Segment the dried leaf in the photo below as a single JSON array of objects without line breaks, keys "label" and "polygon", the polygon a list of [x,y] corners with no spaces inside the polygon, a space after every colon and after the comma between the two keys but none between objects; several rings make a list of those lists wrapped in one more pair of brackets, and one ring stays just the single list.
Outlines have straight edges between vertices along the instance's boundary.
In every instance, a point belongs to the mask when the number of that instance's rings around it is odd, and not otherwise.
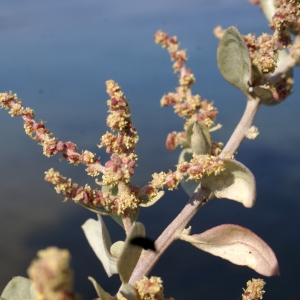
[{"label": "dried leaf", "polygon": [[182,240],[189,242],[198,248],[204,251],[220,257],[238,265],[244,265],[250,267],[260,274],[266,276],[279,275],[279,266],[275,255],[271,248],[259,237],[249,230],[240,226],[229,224],[224,224],[208,230],[200,234],[193,235],[191,236],[184,234],[181,237]]}]

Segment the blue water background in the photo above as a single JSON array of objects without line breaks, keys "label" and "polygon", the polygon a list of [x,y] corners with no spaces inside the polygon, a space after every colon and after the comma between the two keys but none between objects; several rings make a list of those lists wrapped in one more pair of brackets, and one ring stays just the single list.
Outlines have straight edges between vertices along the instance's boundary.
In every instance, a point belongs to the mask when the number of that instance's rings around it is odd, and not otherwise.
[{"label": "blue water background", "polygon": [[[257,7],[251,6],[248,1],[154,0],[150,1],[78,0],[27,1],[3,0],[0,4],[0,30],[1,54],[0,91],[16,91],[26,107],[35,109],[36,119],[47,121],[46,125],[59,140],[75,142],[80,150],[87,149],[98,154],[104,162],[108,156],[96,146],[107,129],[105,120],[107,115],[105,81],[112,78],[119,83],[130,102],[133,121],[139,133],[140,139],[137,149],[139,158],[133,182],[142,185],[148,182],[154,172],[167,171],[175,165],[180,150],[168,152],[164,145],[166,136],[170,131],[182,129],[182,120],[174,114],[172,108],[160,108],[159,101],[163,94],[174,90],[178,80],[172,69],[168,53],[153,42],[153,35],[159,28],[178,37],[183,48],[188,48],[188,64],[197,78],[192,91],[214,102],[220,113],[216,122],[223,124],[223,128],[213,134],[214,140],[226,142],[241,117],[246,102],[241,92],[228,84],[219,73],[216,61],[217,40],[211,32],[218,24],[225,28],[235,24],[242,34],[269,32],[266,20]],[[300,300],[299,284],[300,274],[300,203],[299,198],[300,186],[299,83],[299,73],[296,69],[294,94],[286,102],[274,107],[261,107],[254,123],[259,129],[261,135],[254,141],[245,140],[235,157],[253,171],[257,181],[257,202],[254,208],[248,209],[233,201],[215,199],[203,207],[191,222],[194,234],[224,223],[231,223],[247,227],[261,237],[272,247],[279,261],[281,276],[266,278],[245,267],[240,267],[201,251],[186,243],[180,241],[173,244],[150,273],[163,278],[166,296],[178,299],[238,299],[248,279],[263,278],[267,281],[265,299]],[[86,276],[92,276],[110,293],[115,294],[121,282],[116,275],[109,279],[87,243],[80,226],[89,218],[96,218],[93,214],[70,202],[62,203],[63,196],[56,194],[52,186],[44,181],[44,172],[52,167],[81,184],[89,183],[95,188],[94,179],[86,175],[83,166],[75,167],[55,157],[49,159],[43,156],[41,147],[24,134],[21,118],[11,118],[3,109],[0,119],[0,191],[1,195],[0,210],[0,290],[15,275],[27,276],[26,270],[38,250],[53,245],[71,250],[77,290],[85,300],[95,298],[96,294]],[[189,198],[180,187],[178,191],[168,192],[160,202],[148,209],[141,209],[139,220],[145,224],[148,236],[155,239],[180,211]],[[114,240],[124,239],[124,232],[108,218],[105,220]]]}]

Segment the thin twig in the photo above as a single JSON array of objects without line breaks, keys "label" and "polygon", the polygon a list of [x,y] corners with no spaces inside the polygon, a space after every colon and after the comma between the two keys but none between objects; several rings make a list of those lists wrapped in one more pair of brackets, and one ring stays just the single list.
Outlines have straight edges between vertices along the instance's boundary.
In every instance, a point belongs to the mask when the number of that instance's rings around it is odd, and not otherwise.
[{"label": "thin twig", "polygon": [[245,135],[247,131],[251,126],[260,104],[260,100],[257,98],[251,98],[249,95],[245,111],[239,123],[235,129],[223,150],[221,154],[220,153],[221,158],[225,152],[232,154],[234,154],[238,148],[245,137]]}]

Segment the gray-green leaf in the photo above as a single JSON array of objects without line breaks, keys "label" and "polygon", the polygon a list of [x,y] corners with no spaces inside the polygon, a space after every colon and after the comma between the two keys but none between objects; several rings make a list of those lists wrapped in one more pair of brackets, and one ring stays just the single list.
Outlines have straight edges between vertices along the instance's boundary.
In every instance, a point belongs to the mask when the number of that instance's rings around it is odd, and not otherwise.
[{"label": "gray-green leaf", "polygon": [[211,139],[209,131],[207,127],[203,124],[197,121],[195,121],[188,126],[186,134],[187,140],[191,149],[192,149],[192,152],[198,155],[203,155],[212,153],[211,152]]},{"label": "gray-green leaf", "polygon": [[3,291],[1,295],[1,298],[5,300],[30,300],[34,297],[31,293],[31,289],[32,281],[29,279],[24,277],[18,276],[12,279],[6,286]]},{"label": "gray-green leaf", "polygon": [[88,277],[88,278],[92,283],[95,289],[97,294],[101,299],[102,300],[112,300],[116,298],[113,297],[108,293],[103,290],[103,289],[97,282],[93,277]]},{"label": "gray-green leaf", "polygon": [[108,231],[100,215],[98,215],[99,220],[89,219],[82,225],[82,228],[88,241],[90,245],[101,262],[106,272],[109,277],[113,275],[118,273],[117,268],[117,259],[110,254],[109,250],[112,244]]},{"label": "gray-green leaf", "polygon": [[218,48],[217,53],[218,66],[220,71],[223,76],[229,83],[233,85],[247,94],[249,93],[249,87],[252,83],[252,72],[251,63],[248,50],[243,38],[238,31],[236,27],[233,26],[228,28],[225,32],[223,37],[219,44]]},{"label": "gray-green leaf", "polygon": [[237,201],[242,203],[245,207],[250,208],[255,204],[256,196],[256,184],[255,179],[253,175],[249,169],[239,162],[231,159],[223,159],[225,166],[225,170],[217,175],[212,175],[201,178],[201,186],[205,188],[209,188],[214,194],[218,198],[225,198]]},{"label": "gray-green leaf", "polygon": [[140,257],[142,250],[142,248],[132,244],[131,240],[138,237],[145,237],[146,235],[145,228],[142,223],[138,222],[133,224],[130,232],[127,237],[121,252],[119,255],[117,263],[118,272],[120,276],[122,283],[124,284],[128,283],[129,279]]}]

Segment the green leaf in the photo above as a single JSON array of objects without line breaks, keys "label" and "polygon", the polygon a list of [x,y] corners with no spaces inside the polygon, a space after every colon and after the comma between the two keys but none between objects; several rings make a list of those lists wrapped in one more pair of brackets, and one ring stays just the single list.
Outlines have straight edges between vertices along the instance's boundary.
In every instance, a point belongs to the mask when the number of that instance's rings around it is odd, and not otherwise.
[{"label": "green leaf", "polygon": [[248,266],[260,274],[266,276],[273,276],[279,274],[279,269],[278,262],[274,253],[270,247],[259,237],[249,230],[240,226],[229,224],[225,224],[210,229],[200,234],[193,235],[181,234],[180,239],[190,243],[196,247],[204,251],[227,260],[235,264]]},{"label": "green leaf", "polygon": [[227,29],[224,34],[222,39],[219,44],[218,48],[217,53],[218,66],[220,71],[223,76],[229,83],[233,85],[247,94],[249,93],[249,84],[252,85],[252,72],[251,63],[248,50],[243,38],[236,28],[232,26]]},{"label": "green leaf", "polygon": [[250,208],[255,204],[256,196],[256,184],[255,179],[251,171],[242,164],[241,163],[231,159],[223,159],[225,166],[225,170],[217,175],[212,174],[201,179],[201,187],[207,188],[211,190],[217,198],[225,198],[237,201],[242,203],[245,207]]},{"label": "green leaf", "polygon": [[18,276],[12,279],[6,286],[3,291],[1,295],[1,298],[5,300],[31,300],[33,297],[31,290],[32,281],[29,279],[24,277]]},{"label": "green leaf", "polygon": [[124,284],[128,283],[129,279],[140,257],[142,250],[142,248],[131,243],[131,240],[138,237],[143,237],[144,239],[146,235],[145,228],[142,223],[137,222],[132,225],[131,230],[126,239],[121,253],[118,258],[117,264],[118,272],[120,276],[122,283]]},{"label": "green leaf", "polygon": [[97,282],[93,277],[88,277],[88,278],[92,283],[97,293],[97,294],[101,299],[102,300],[114,300],[115,298],[113,297],[108,293],[103,290],[103,289]]},{"label": "green leaf", "polygon": [[112,244],[108,231],[100,215],[98,215],[98,220],[93,219],[89,219],[81,226],[89,243],[98,258],[101,262],[106,272],[109,277],[113,275],[118,273],[117,266],[117,260],[109,251]]},{"label": "green leaf", "polygon": [[189,145],[192,150],[192,152],[198,155],[203,155],[212,153],[211,152],[211,139],[209,131],[207,127],[203,124],[197,121],[195,121],[188,126],[186,134],[187,140]]}]

